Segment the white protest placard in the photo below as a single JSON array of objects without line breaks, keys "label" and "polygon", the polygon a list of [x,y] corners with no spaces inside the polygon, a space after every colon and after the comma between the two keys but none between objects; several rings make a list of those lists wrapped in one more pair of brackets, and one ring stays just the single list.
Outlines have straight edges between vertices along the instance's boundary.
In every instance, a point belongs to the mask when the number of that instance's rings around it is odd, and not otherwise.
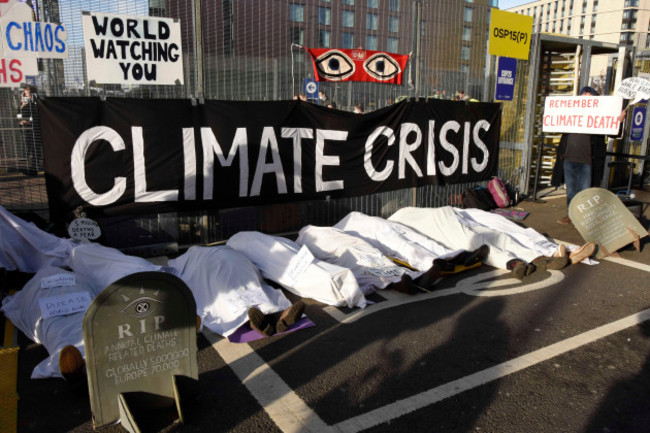
[{"label": "white protest placard", "polygon": [[69,236],[73,239],[79,240],[84,239],[95,240],[101,236],[101,230],[97,222],[91,219],[87,218],[77,218],[71,222],[68,228],[68,232]]},{"label": "white protest placard", "polygon": [[80,292],[68,293],[39,299],[39,304],[43,319],[59,316],[67,315],[86,311],[91,302],[91,298],[88,292],[82,291]]},{"label": "white protest placard", "polygon": [[68,273],[61,273],[42,278],[40,282],[40,287],[42,288],[65,287],[69,287],[75,285],[75,278],[74,274]]},{"label": "white protest placard", "polygon": [[68,58],[67,30],[63,24],[35,21],[32,9],[25,3],[19,2],[4,11],[0,17],[0,33],[2,41],[0,56],[7,59],[12,58],[26,59],[31,58],[43,58],[64,59]]},{"label": "white protest placard", "polygon": [[621,113],[623,98],[619,96],[588,96],[550,96],[546,97],[543,117],[542,132],[577,133],[612,135],[618,134],[619,128],[619,117]]},{"label": "white protest placard", "polygon": [[26,80],[26,76],[34,76],[38,75],[38,67],[36,58],[25,58],[21,59],[11,58],[13,59],[0,58],[0,87],[9,88],[19,88]]},{"label": "white protest placard", "polygon": [[180,21],[172,19],[153,17],[120,15],[91,12],[83,12],[82,20],[88,80],[99,83],[167,85],[184,84]]},{"label": "white protest placard", "polygon": [[285,277],[288,278],[291,284],[295,284],[305,271],[309,265],[313,262],[315,258],[311,252],[306,246],[302,246],[296,256],[291,259],[287,269],[281,279]]},{"label": "white protest placard", "polygon": [[650,99],[650,81],[642,77],[630,77],[621,81],[614,94],[625,99],[632,99],[631,104],[634,104],[642,100]]}]

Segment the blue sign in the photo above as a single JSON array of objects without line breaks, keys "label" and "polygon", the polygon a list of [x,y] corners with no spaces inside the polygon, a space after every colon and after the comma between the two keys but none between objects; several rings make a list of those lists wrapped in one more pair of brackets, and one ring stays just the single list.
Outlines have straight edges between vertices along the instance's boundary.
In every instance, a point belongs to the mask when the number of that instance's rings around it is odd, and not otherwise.
[{"label": "blue sign", "polygon": [[630,141],[637,141],[642,140],[644,131],[646,111],[647,106],[645,104],[642,106],[638,106],[634,108],[633,112],[633,116],[630,131]]},{"label": "blue sign", "polygon": [[306,95],[308,99],[318,99],[319,83],[312,78],[303,78],[303,91]]},{"label": "blue sign", "polygon": [[509,101],[513,101],[516,71],[517,64],[517,60],[513,58],[503,57],[499,57],[497,61],[497,77],[495,95],[495,100]]}]

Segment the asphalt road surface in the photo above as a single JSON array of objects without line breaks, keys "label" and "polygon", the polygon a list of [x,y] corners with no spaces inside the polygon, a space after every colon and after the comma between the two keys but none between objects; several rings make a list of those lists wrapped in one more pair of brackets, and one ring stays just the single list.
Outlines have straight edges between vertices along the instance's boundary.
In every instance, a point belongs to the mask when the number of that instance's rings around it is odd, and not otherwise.
[{"label": "asphalt road surface", "polygon": [[[332,308],[307,299],[306,313],[316,326],[240,345],[208,332],[198,335],[199,396],[188,405],[186,424],[169,426],[166,431],[211,432],[594,432],[649,432],[650,424],[650,241],[645,237],[640,252],[630,246],[595,265],[577,264],[559,271],[540,271],[519,282],[507,272],[485,266],[442,280],[435,291],[411,296],[386,290],[370,298],[376,302],[363,310]],[[33,380],[28,378],[35,365],[47,356],[44,348],[20,336],[18,391],[19,399],[18,432],[93,432],[87,388],[71,386],[61,379]],[[561,242],[578,245],[583,241],[575,229],[554,223],[564,213],[562,196],[543,203],[520,203],[531,214],[523,223]],[[122,432],[124,427],[117,425],[100,430],[106,432]]]}]

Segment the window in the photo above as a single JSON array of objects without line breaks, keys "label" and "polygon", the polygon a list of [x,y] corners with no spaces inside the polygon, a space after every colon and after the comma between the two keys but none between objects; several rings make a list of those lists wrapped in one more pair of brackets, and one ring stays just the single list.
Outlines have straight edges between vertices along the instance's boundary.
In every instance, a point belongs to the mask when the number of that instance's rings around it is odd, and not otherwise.
[{"label": "window", "polygon": [[398,52],[398,38],[389,37],[387,40],[387,51],[390,52],[394,53]]},{"label": "window", "polygon": [[399,31],[399,18],[394,16],[389,16],[388,27],[388,31],[394,33],[400,32]]},{"label": "window", "polygon": [[373,13],[368,13],[366,16],[366,29],[369,30],[377,30],[378,28],[378,15]]},{"label": "window", "polygon": [[592,6],[592,12],[597,12],[598,8],[598,0],[594,0]]},{"label": "window", "polygon": [[380,0],[367,0],[367,8],[372,9],[377,9],[378,7],[378,1]]},{"label": "window", "polygon": [[342,4],[345,5],[354,5],[354,0],[342,0]]},{"label": "window", "polygon": [[582,14],[585,14],[587,10],[587,0],[583,0],[582,10]]},{"label": "window", "polygon": [[471,41],[472,29],[471,27],[465,26],[463,28],[462,40],[467,42]]},{"label": "window", "polygon": [[620,43],[628,43],[628,44],[632,43],[632,32],[622,32],[620,38]]},{"label": "window", "polygon": [[331,35],[330,31],[324,30],[320,30],[319,33],[319,46],[322,48],[330,48],[331,46]]},{"label": "window", "polygon": [[354,33],[344,32],[342,34],[342,46],[343,48],[347,48],[349,49],[354,48]]},{"label": "window", "polygon": [[639,4],[639,0],[625,0],[624,7],[638,7]]},{"label": "window", "polygon": [[469,60],[470,58],[470,48],[466,46],[462,46],[464,47],[461,47],[461,60]]},{"label": "window", "polygon": [[318,23],[324,25],[331,25],[331,8],[327,7],[319,7],[318,10]]},{"label": "window", "polygon": [[649,34],[647,35],[646,36],[646,45],[645,43],[646,48],[650,48],[650,34]]},{"label": "window", "polygon": [[377,36],[373,35],[367,35],[366,38],[366,43],[365,48],[369,50],[377,50]]},{"label": "window", "polygon": [[299,23],[301,23],[305,21],[305,5],[301,5],[293,4],[293,3],[289,5],[289,20]]},{"label": "window", "polygon": [[296,44],[303,45],[304,43],[304,29],[300,27],[291,27],[290,30],[290,34],[291,42]]},{"label": "window", "polygon": [[399,11],[399,0],[389,0],[389,10],[391,11],[395,11],[395,12]]},{"label": "window", "polygon": [[354,11],[350,10],[343,10],[342,13],[342,26],[345,27],[354,27],[354,20],[355,16]]},{"label": "window", "polygon": [[470,7],[465,7],[464,10],[464,22],[471,22],[472,20],[472,15],[473,9]]},{"label": "window", "polygon": [[464,73],[469,73],[469,66],[466,64],[462,64],[461,67],[461,72]]}]

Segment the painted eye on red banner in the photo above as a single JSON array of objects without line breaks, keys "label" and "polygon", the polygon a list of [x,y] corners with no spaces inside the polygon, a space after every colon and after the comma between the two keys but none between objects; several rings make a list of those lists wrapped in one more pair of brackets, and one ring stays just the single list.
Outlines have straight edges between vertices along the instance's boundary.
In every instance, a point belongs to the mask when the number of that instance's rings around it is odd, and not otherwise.
[{"label": "painted eye on red banner", "polygon": [[381,81],[389,80],[397,76],[402,72],[398,63],[390,56],[384,53],[376,53],[367,59],[364,63],[364,69],[366,73],[375,79]]},{"label": "painted eye on red banner", "polygon": [[355,64],[347,55],[342,52],[335,50],[330,50],[314,60],[315,64],[320,71],[320,75],[327,79],[332,81],[343,80],[355,73]]}]

